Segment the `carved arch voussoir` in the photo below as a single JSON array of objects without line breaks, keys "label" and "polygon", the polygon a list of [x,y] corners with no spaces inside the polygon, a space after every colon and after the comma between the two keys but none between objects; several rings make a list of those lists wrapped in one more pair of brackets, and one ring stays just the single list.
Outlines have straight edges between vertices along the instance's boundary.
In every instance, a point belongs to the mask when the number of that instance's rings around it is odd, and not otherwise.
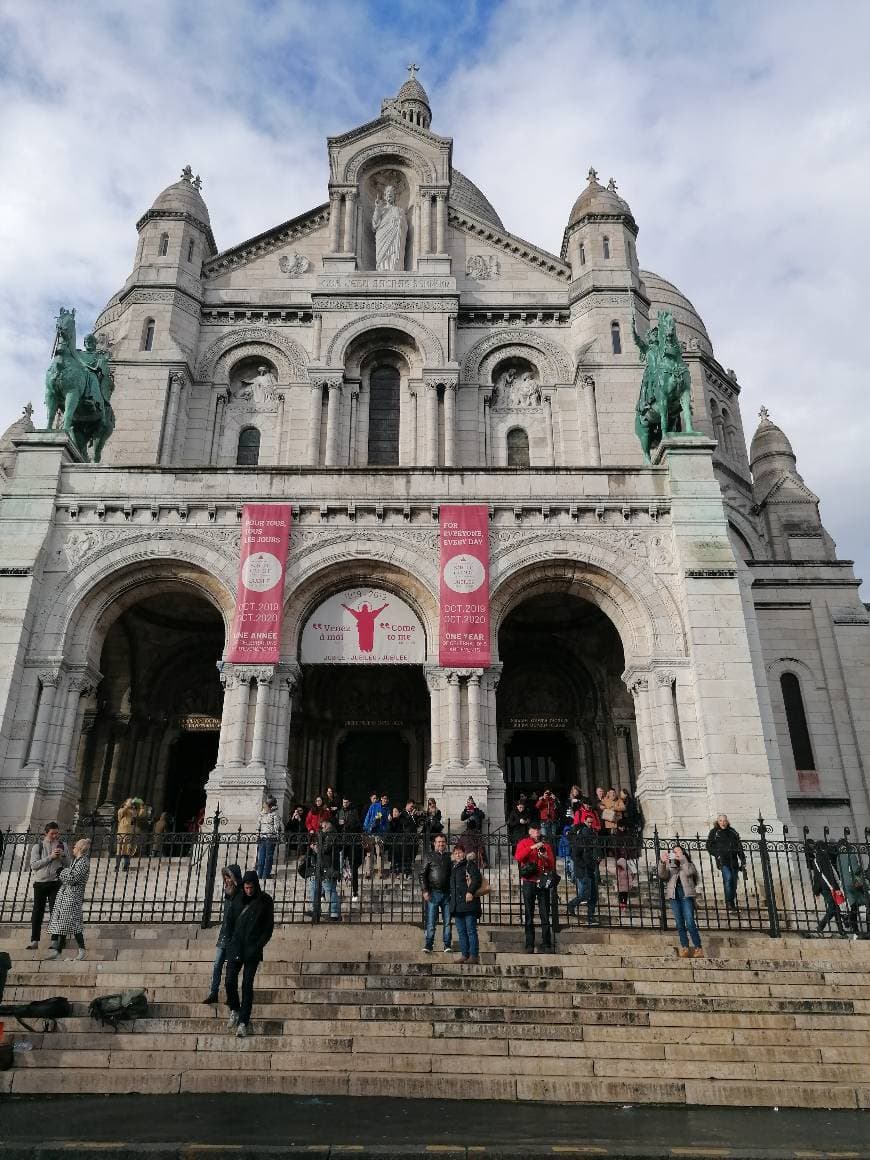
[{"label": "carved arch voussoir", "polygon": [[426,364],[430,366],[442,366],[445,361],[444,349],[441,341],[435,333],[415,319],[401,313],[391,314],[371,313],[344,325],[332,338],[327,352],[326,365],[332,367],[343,367],[347,348],[354,339],[368,330],[390,328],[402,331],[413,339],[422,353]]},{"label": "carved arch voussoir", "polygon": [[214,341],[203,353],[197,362],[196,377],[198,381],[219,381],[224,384],[228,381],[229,364],[238,357],[261,356],[275,363],[280,381],[286,383],[307,381],[308,355],[299,343],[274,329],[265,327],[251,326],[230,331]]},{"label": "carved arch voussoir", "polygon": [[520,336],[515,330],[504,329],[490,334],[483,338],[464,356],[462,364],[462,381],[491,386],[492,369],[504,357],[522,357],[531,361],[539,370],[541,384],[545,386],[572,382],[574,375],[573,362],[564,350],[551,340],[542,335],[525,330]]},{"label": "carved arch voussoir", "polygon": [[345,164],[343,174],[338,176],[338,181],[350,184],[358,182],[361,169],[370,161],[383,156],[385,161],[396,157],[400,158],[416,171],[422,184],[430,184],[436,181],[437,177],[433,164],[419,152],[403,143],[394,141],[383,141],[360,150],[351,156]]}]

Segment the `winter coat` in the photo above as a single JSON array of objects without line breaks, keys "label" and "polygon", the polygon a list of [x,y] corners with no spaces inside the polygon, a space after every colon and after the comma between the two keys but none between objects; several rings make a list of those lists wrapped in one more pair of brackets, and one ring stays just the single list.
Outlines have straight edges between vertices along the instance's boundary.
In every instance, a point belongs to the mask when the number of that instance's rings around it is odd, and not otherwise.
[{"label": "winter coat", "polygon": [[422,819],[422,832],[430,843],[435,836],[444,832],[444,825],[442,819],[442,813],[438,808],[431,813],[427,810]]},{"label": "winter coat", "polygon": [[554,795],[543,794],[535,805],[541,822],[544,823],[555,822],[559,813],[559,805]]},{"label": "winter coat", "polygon": [[222,901],[223,911],[221,924],[216,944],[219,947],[226,947],[229,935],[242,908],[242,874],[239,865],[234,864],[224,868],[223,874],[231,874],[235,883],[234,893],[228,895],[224,892]]},{"label": "winter coat", "polygon": [[472,857],[480,867],[485,867],[487,862],[485,842],[483,836],[478,829],[473,827],[469,824],[468,828],[460,835],[456,842],[466,855]]},{"label": "winter coat", "polygon": [[379,802],[370,804],[363,823],[363,828],[366,833],[374,835],[381,836],[387,831],[391,809],[389,804],[384,805]]},{"label": "winter coat", "polygon": [[138,847],[132,836],[135,832],[136,812],[134,808],[125,804],[121,806],[117,812],[117,836],[116,855],[121,856],[132,856],[138,852]]},{"label": "winter coat", "polygon": [[[67,845],[58,838],[54,843],[44,839],[33,846],[30,853],[30,867],[32,875],[32,882],[49,883],[59,880],[61,871],[69,866],[71,861]],[[52,852],[59,844],[63,851],[61,858],[52,858]]]},{"label": "winter coat", "polygon": [[449,894],[451,915],[463,915],[472,914],[479,918],[481,914],[481,904],[480,899],[476,898],[471,902],[466,902],[466,893],[474,894],[481,887],[483,879],[476,863],[472,860],[467,859],[452,865],[450,879]]},{"label": "winter coat", "polygon": [[725,866],[730,867],[734,871],[742,870],[745,864],[745,855],[739,833],[730,824],[723,829],[717,823],[711,829],[706,842],[706,848],[720,870]]},{"label": "winter coat", "polygon": [[665,883],[665,894],[668,901],[674,901],[677,882],[681,884],[684,898],[696,898],[698,879],[698,871],[694,864],[683,856],[675,866],[673,857],[668,863],[659,862],[657,866],[658,877]]},{"label": "winter coat", "polygon": [[484,811],[478,806],[474,805],[471,809],[467,805],[463,810],[460,816],[460,820],[467,823],[472,817],[476,820],[478,828],[482,828],[485,817]]},{"label": "winter coat", "polygon": [[73,859],[70,865],[62,870],[60,874],[61,886],[52,908],[48,932],[52,936],[81,934],[83,927],[83,908],[85,889],[89,874],[90,860],[88,854]]},{"label": "winter coat", "polygon": [[849,906],[863,906],[868,904],[867,873],[862,864],[862,860],[857,850],[846,845],[840,845],[836,860],[836,867]]},{"label": "winter coat", "polygon": [[643,819],[641,810],[636,798],[629,793],[624,797],[620,796],[624,809],[622,819],[627,829],[632,830],[638,830],[643,828]]},{"label": "winter coat", "polygon": [[572,827],[569,832],[568,839],[573,866],[575,879],[594,878],[596,872],[603,853],[603,841],[590,824],[586,823]]},{"label": "winter coat", "polygon": [[324,806],[320,808],[313,806],[308,812],[305,819],[305,824],[306,830],[310,833],[317,833],[323,821],[331,821],[332,816],[329,810]]},{"label": "winter coat", "polygon": [[[527,836],[518,843],[515,853],[515,858],[520,867],[520,874],[522,882],[540,882],[542,876],[547,873],[551,873],[555,868],[555,857],[551,846],[547,843],[543,843],[543,850],[533,849],[534,843],[531,837]],[[524,866],[528,871],[524,873]]]},{"label": "winter coat", "polygon": [[596,833],[600,833],[602,826],[601,818],[598,811],[586,805],[581,805],[574,817],[574,826],[587,825]]},{"label": "winter coat", "polygon": [[428,893],[432,891],[445,891],[449,889],[452,866],[451,854],[447,851],[440,853],[433,850],[424,857],[419,877],[421,887],[424,893]]},{"label": "winter coat", "polygon": [[621,815],[625,812],[625,808],[624,804],[614,791],[608,791],[601,801],[601,815],[606,831],[611,832],[615,830]]},{"label": "winter coat", "polygon": [[232,961],[257,962],[262,960],[264,948],[272,936],[274,925],[274,910],[272,897],[258,888],[256,892],[249,900],[242,890],[242,908],[235,920],[227,947],[228,958]]},{"label": "winter coat", "polygon": [[528,836],[528,827],[532,822],[538,820],[533,818],[525,808],[521,812],[515,806],[511,811],[507,819],[507,826],[509,839],[512,847],[515,847],[519,841]]},{"label": "winter coat", "polygon": [[823,842],[814,842],[810,839],[805,847],[807,864],[812,876],[812,889],[815,896],[822,896],[826,886],[832,892],[841,889],[840,882],[834,863],[837,852],[835,848]]},{"label": "winter coat", "polygon": [[277,842],[280,836],[281,830],[281,821],[276,807],[272,807],[263,810],[258,819],[257,835],[259,840],[264,840]]}]

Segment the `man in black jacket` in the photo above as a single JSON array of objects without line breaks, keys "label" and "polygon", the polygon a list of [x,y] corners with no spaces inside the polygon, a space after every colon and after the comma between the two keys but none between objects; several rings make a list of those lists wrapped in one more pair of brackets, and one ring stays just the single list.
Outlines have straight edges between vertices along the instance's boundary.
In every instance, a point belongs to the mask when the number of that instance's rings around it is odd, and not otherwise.
[{"label": "man in black jacket", "polygon": [[731,826],[728,817],[720,813],[706,840],[706,849],[714,859],[722,875],[725,905],[729,909],[737,909],[737,876],[745,870],[745,855],[739,833]]},{"label": "man in black jacket", "polygon": [[460,949],[460,963],[478,964],[480,960],[477,921],[482,913],[479,892],[483,883],[483,878],[475,861],[468,857],[458,843],[453,847],[449,894],[450,911],[456,926]]},{"label": "man in black jacket", "polygon": [[362,824],[359,813],[352,805],[348,796],[343,796],[341,806],[335,816],[335,823],[342,840],[341,842],[343,858],[351,868],[352,903],[359,902],[359,871],[363,861],[362,834]]},{"label": "man in black jacket", "polygon": [[209,993],[203,1002],[210,1005],[217,1004],[219,997],[219,990],[223,968],[227,958],[228,938],[243,907],[242,874],[240,867],[235,863],[224,868],[222,875],[224,896],[223,901],[223,916],[218,936]]},{"label": "man in black jacket", "polygon": [[569,829],[568,839],[577,891],[575,898],[568,903],[567,908],[569,914],[575,915],[580,902],[587,902],[587,920],[590,926],[595,923],[595,916],[598,900],[598,890],[600,878],[599,864],[603,852],[602,848],[603,838],[585,821]]},{"label": "man in black jacket", "polygon": [[[263,957],[263,950],[271,938],[274,926],[274,910],[272,897],[261,890],[256,871],[247,871],[242,878],[242,907],[229,934],[225,985],[230,1017],[227,1029],[236,1029],[236,1037],[243,1038],[248,1035],[253,1001],[253,985],[256,972]],[[239,1002],[238,977],[242,971],[242,998]]]},{"label": "man in black jacket", "polygon": [[436,924],[440,910],[442,917],[443,949],[446,954],[452,950],[452,928],[449,895],[452,860],[448,851],[447,838],[442,834],[437,834],[434,840],[434,848],[424,856],[420,873],[420,880],[424,902],[427,907],[427,921],[423,951],[431,953],[433,949]]}]

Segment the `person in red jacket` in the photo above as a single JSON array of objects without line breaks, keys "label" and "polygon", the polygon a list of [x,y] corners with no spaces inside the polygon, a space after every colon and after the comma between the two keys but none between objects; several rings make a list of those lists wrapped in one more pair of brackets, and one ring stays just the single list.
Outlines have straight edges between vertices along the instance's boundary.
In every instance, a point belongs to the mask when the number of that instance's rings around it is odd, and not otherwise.
[{"label": "person in red jacket", "polygon": [[559,813],[559,804],[551,789],[546,788],[535,805],[540,818],[544,840],[552,845],[555,841],[556,831],[556,824]]},{"label": "person in red jacket", "polygon": [[525,930],[525,948],[528,953],[535,953],[534,915],[537,904],[541,928],[541,950],[546,953],[553,951],[551,915],[551,896],[555,866],[555,856],[551,845],[542,839],[540,825],[533,822],[529,827],[528,837],[521,839],[517,844],[515,857],[519,865]]},{"label": "person in red jacket", "polygon": [[313,804],[307,813],[305,821],[305,827],[309,834],[315,834],[319,832],[321,827],[321,822],[333,820],[329,808],[325,805],[323,797],[317,796]]}]

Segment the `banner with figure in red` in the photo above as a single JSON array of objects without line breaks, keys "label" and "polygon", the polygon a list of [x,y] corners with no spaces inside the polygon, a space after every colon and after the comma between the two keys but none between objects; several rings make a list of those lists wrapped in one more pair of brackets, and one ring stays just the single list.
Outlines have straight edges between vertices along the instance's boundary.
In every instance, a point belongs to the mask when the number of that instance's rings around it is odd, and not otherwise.
[{"label": "banner with figure in red", "polygon": [[489,513],[487,505],[445,505],[440,507],[440,623],[439,662],[442,666],[487,667],[490,662],[489,616]]},{"label": "banner with figure in red", "polygon": [[279,660],[285,572],[288,553],[292,506],[288,504],[243,504],[240,564],[236,607],[232,624],[227,658],[229,662],[272,664]]}]

